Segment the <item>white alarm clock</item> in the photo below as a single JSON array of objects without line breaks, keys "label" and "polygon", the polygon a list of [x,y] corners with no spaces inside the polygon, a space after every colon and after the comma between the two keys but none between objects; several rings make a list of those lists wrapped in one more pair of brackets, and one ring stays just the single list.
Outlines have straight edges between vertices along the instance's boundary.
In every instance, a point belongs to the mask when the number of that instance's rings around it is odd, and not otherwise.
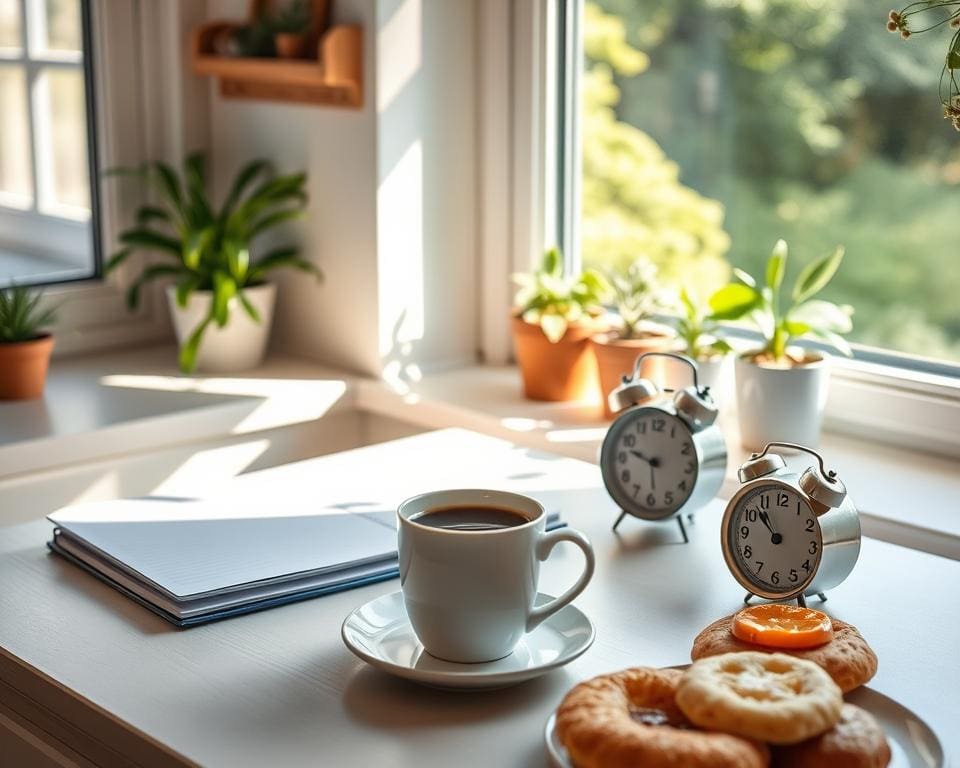
[{"label": "white alarm clock", "polygon": [[[833,471],[826,471],[821,455],[805,446],[772,441],[759,453],[753,454],[739,469],[740,487],[729,501],[721,523],[722,549],[728,567],[738,582],[748,590],[745,603],[754,595],[771,600],[796,600],[805,606],[805,596],[815,594],[825,601],[824,592],[838,585],[850,574],[859,557],[861,533],[858,513],[843,484]],[[816,457],[817,463],[798,473],[790,471],[781,455],[768,452],[775,446],[804,451]]]},{"label": "white alarm clock", "polygon": [[[717,410],[707,387],[698,387],[696,363],[684,355],[654,352],[638,356],[632,375],[624,375],[622,384],[608,396],[609,408],[618,414],[608,430],[601,448],[600,465],[606,490],[623,511],[612,527],[615,531],[627,514],[648,521],[663,521],[677,518],[685,543],[688,539],[681,513],[692,519],[692,512],[714,497],[723,482],[727,458],[726,442],[715,423]],[[661,388],[651,380],[640,377],[642,361],[651,356],[671,357],[690,365],[694,385],[675,391]]]}]

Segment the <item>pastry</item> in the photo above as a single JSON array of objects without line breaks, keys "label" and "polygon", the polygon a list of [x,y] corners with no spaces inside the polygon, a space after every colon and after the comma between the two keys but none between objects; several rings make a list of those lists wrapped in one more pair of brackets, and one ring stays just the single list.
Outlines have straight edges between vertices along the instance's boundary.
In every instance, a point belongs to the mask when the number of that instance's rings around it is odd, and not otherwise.
[{"label": "pastry", "polygon": [[684,672],[677,689],[676,703],[689,720],[700,727],[776,744],[791,744],[816,736],[833,727],[839,719],[843,702],[841,691],[826,672],[815,663],[780,653],[740,652],[700,659]]},{"label": "pastry", "polygon": [[[834,618],[832,622],[833,639],[818,647],[802,649],[777,649],[776,652],[783,653],[813,662],[824,668],[844,693],[848,692],[864,684],[873,677],[877,669],[877,656],[854,626]],[[734,636],[731,629],[734,616],[727,616],[713,623],[700,632],[694,641],[691,657],[694,661],[708,657],[738,651],[752,651],[775,652],[770,648],[742,640]]]},{"label": "pastry", "polygon": [[883,732],[872,715],[856,706],[844,704],[840,721],[831,729],[821,735],[794,745],[774,748],[772,765],[776,768],[821,768],[826,765],[832,768],[885,768],[891,760],[891,751]]},{"label": "pastry", "polygon": [[762,768],[768,765],[769,755],[766,747],[734,735],[696,731],[675,702],[677,687],[683,673],[678,670],[641,667],[594,678],[578,685],[567,694],[557,712],[556,731],[572,760],[580,768],[625,768],[642,765],[646,768]]}]

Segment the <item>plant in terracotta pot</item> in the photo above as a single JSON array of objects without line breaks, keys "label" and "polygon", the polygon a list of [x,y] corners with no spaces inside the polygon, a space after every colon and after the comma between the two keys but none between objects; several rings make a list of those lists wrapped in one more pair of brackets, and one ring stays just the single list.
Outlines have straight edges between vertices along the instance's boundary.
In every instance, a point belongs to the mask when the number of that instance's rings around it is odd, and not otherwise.
[{"label": "plant in terracotta pot", "polygon": [[[701,385],[710,387],[715,400],[720,401],[719,391],[723,388],[724,371],[732,349],[727,341],[720,337],[720,330],[717,320],[709,309],[709,304],[698,300],[684,287],[679,293],[679,307],[681,314],[675,316],[672,321],[676,329],[681,351],[697,363],[698,371],[698,380]],[[684,377],[681,381],[668,383],[673,387],[688,385],[689,370],[682,371]]]},{"label": "plant in terracotta pot", "polygon": [[296,246],[284,245],[257,254],[256,244],[263,234],[282,223],[302,216],[306,207],[305,173],[274,176],[267,161],[255,160],[239,171],[219,211],[208,196],[204,154],[196,153],[186,158],[182,181],[170,166],[157,162],[135,170],[123,169],[113,172],[144,176],[158,192],[163,205],[143,205],[137,211],[136,224],[120,234],[121,249],[106,263],[107,272],[115,269],[137,251],[151,251],[163,256],[158,263],[147,264],[127,292],[128,307],[137,308],[143,284],[158,278],[174,278],[166,294],[180,348],[179,363],[184,373],[196,370],[227,372],[255,368],[263,359],[273,314],[276,286],[266,278],[275,268],[292,267],[320,279],[323,275],[313,263],[300,257]]},{"label": "plant in terracotta pot", "polygon": [[818,444],[828,381],[828,360],[824,355],[791,344],[802,337],[815,338],[827,343],[843,354],[851,354],[849,346],[841,335],[852,330],[852,308],[814,298],[836,274],[844,255],[842,247],[808,264],[797,277],[788,298],[782,295],[788,252],[787,244],[780,239],[769,257],[762,283],[739,269],[734,271],[738,281],[721,288],[709,299],[715,320],[748,320],[763,336],[763,347],[736,357],[735,372],[740,430],[744,447],[756,450],[773,440],[794,442],[813,447]]},{"label": "plant in terracotta pot", "polygon": [[[613,415],[606,403],[606,396],[620,384],[622,376],[632,372],[636,359],[647,352],[668,351],[676,347],[676,336],[672,328],[653,321],[654,315],[667,307],[666,295],[658,281],[656,266],[646,258],[640,258],[632,262],[625,273],[610,275],[611,294],[616,306],[616,324],[611,330],[594,336],[592,340],[597,361],[605,412],[608,417]],[[660,382],[665,373],[661,358],[652,358],[642,374]]]},{"label": "plant in terracotta pot", "polygon": [[525,396],[531,399],[551,401],[596,400],[599,395],[596,360],[590,345],[590,337],[604,327],[603,299],[609,287],[601,273],[588,269],[574,277],[564,276],[562,256],[557,248],[546,251],[538,270],[531,273],[516,274],[513,278],[519,287],[516,295],[513,328],[516,358],[521,371]]},{"label": "plant in terracotta pot", "polygon": [[56,308],[41,306],[42,291],[32,291],[25,287],[13,286],[0,291],[0,399],[34,399],[42,396],[54,340],[52,335],[44,331],[56,321]]},{"label": "plant in terracotta pot", "polygon": [[275,49],[278,58],[291,59],[302,58],[306,53],[309,31],[311,23],[311,10],[307,0],[291,0],[285,6],[281,7],[272,20]]}]

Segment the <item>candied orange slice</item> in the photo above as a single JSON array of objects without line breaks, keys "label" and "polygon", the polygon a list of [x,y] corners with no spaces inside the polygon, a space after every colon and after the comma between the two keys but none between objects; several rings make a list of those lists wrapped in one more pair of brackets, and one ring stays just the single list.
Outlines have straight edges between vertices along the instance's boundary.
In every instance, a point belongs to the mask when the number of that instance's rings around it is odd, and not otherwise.
[{"label": "candied orange slice", "polygon": [[732,634],[740,640],[768,647],[790,649],[812,648],[829,642],[833,637],[832,623],[829,617],[820,611],[791,605],[777,604],[762,604],[745,608],[735,615],[732,622]]}]

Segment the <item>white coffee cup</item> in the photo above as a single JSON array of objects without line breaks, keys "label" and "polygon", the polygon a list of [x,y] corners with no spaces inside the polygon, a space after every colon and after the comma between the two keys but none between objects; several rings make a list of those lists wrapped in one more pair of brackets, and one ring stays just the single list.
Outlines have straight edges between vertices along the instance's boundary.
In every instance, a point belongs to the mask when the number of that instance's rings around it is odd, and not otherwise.
[{"label": "white coffee cup", "polygon": [[[545,508],[533,498],[502,491],[463,489],[426,493],[404,501],[398,508],[400,577],[406,609],[414,631],[429,654],[453,662],[487,662],[509,655],[523,636],[576,598],[588,584],[595,567],[594,553],[588,539],[578,531],[566,527],[547,533]],[[556,599],[535,608],[540,564],[560,541],[571,541],[583,551],[586,560],[583,572],[574,585]],[[428,525],[421,522],[429,513],[456,508],[490,508],[509,511],[523,519],[518,525],[490,530],[459,530]]]}]

